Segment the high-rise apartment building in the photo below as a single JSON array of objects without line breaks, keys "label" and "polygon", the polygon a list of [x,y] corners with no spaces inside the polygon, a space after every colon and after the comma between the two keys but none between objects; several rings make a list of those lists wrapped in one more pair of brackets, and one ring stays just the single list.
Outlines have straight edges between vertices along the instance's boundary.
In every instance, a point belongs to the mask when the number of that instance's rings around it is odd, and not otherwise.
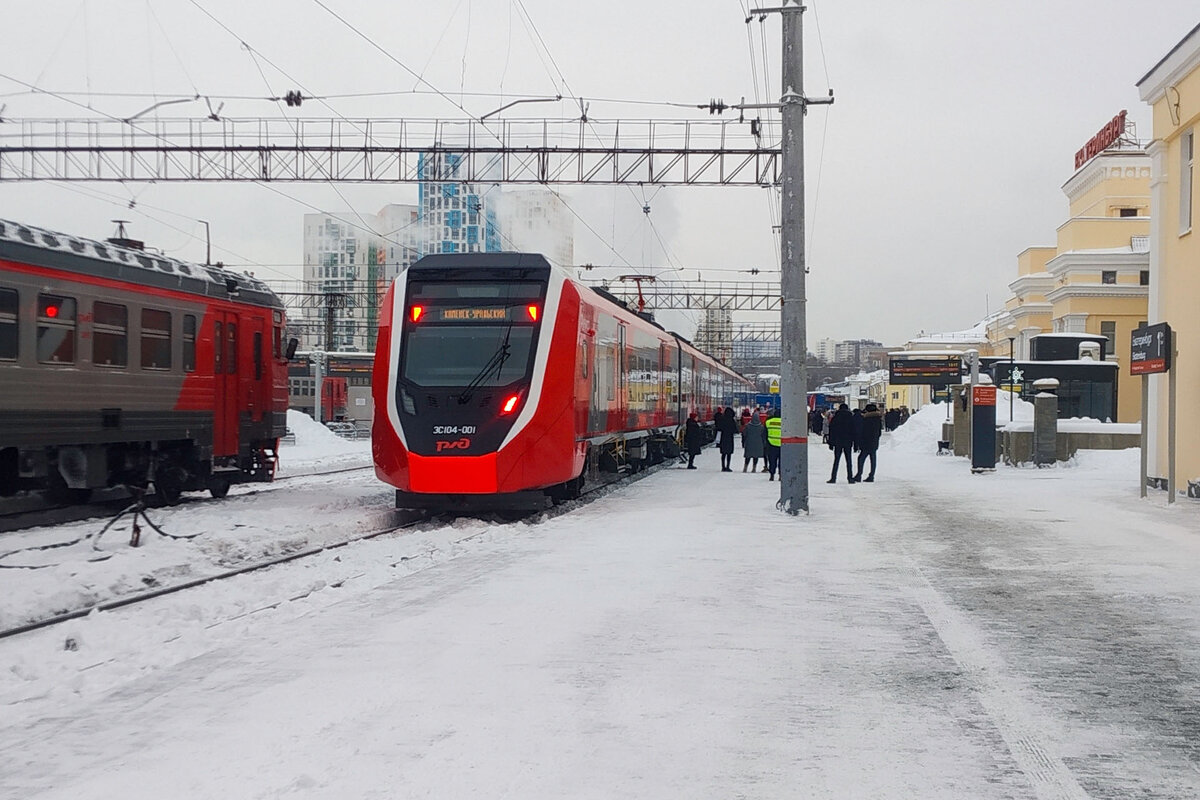
[{"label": "high-rise apartment building", "polygon": [[495,208],[502,249],[508,251],[540,253],[553,264],[566,268],[574,266],[573,217],[565,203],[557,193],[543,187],[530,189],[507,190],[491,196]]},{"label": "high-rise apartment building", "polygon": [[499,193],[498,187],[462,183],[458,180],[462,159],[461,155],[450,153],[422,153],[419,158],[418,168],[422,179],[418,186],[418,203],[421,231],[419,243],[419,255],[440,253],[495,252],[513,248],[503,247],[497,225],[493,197]]},{"label": "high-rise apartment building", "polygon": [[390,204],[377,213],[361,215],[352,212],[305,214],[304,219],[303,290],[311,295],[301,311],[305,346],[340,351],[360,351],[373,349],[378,322],[379,304],[390,280],[417,258],[420,229],[417,206]]}]

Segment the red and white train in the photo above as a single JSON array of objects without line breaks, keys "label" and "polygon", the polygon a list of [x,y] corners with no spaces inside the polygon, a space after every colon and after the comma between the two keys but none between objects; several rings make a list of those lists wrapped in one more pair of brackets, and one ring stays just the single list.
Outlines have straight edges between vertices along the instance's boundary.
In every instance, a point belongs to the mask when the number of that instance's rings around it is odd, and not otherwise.
[{"label": "red and white train", "polygon": [[598,471],[635,470],[677,454],[679,432],[691,412],[707,424],[717,406],[730,404],[735,393],[753,392],[753,384],[728,367],[603,292],[584,286],[537,254],[481,253],[425,256],[397,278],[384,297],[373,373],[373,451],[377,477],[396,488],[398,508],[496,507],[572,499]]}]

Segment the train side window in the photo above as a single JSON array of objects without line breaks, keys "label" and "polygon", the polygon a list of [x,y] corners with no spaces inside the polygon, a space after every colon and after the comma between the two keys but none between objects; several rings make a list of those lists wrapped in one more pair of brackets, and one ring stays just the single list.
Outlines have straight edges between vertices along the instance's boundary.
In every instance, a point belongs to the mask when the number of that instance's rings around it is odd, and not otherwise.
[{"label": "train side window", "polygon": [[164,311],[146,308],[141,311],[141,365],[142,369],[170,370],[172,362],[172,346],[171,313]]},{"label": "train side window", "polygon": [[40,363],[75,363],[76,316],[76,302],[73,298],[44,294],[38,294],[37,356]]},{"label": "train side window", "polygon": [[19,309],[18,294],[15,290],[7,289],[0,289],[0,360],[9,361],[16,361],[18,353],[18,307]]},{"label": "train side window", "polygon": [[273,358],[279,360],[283,358],[282,341],[282,330],[280,326],[277,325],[273,327]]},{"label": "train side window", "polygon": [[262,333],[256,331],[253,335],[253,342],[252,346],[253,354],[254,376],[257,381],[262,378],[262,355],[263,337]]},{"label": "train side window", "polygon": [[214,345],[213,349],[214,353],[214,375],[223,374],[224,329],[222,322],[215,322],[213,339]]},{"label": "train side window", "polygon": [[92,363],[98,366],[125,367],[128,363],[128,312],[126,306],[101,302],[95,302],[93,306],[93,350]]},{"label": "train side window", "polygon": [[196,317],[193,315],[184,315],[183,320],[183,332],[182,341],[183,347],[182,358],[184,372],[195,372],[196,330]]},{"label": "train side window", "polygon": [[236,374],[238,369],[237,360],[237,324],[230,322],[226,324],[227,337],[226,360],[226,366],[227,374]]}]

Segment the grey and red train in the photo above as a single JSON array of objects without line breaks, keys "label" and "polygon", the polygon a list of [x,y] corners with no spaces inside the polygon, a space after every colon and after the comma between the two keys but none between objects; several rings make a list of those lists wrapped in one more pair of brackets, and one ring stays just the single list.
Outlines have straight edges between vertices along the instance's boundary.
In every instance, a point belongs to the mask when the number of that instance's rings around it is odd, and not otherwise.
[{"label": "grey and red train", "polygon": [[273,479],[278,441],[286,430],[287,397],[284,306],[268,287],[248,275],[184,262],[144,251],[138,242],[122,238],[99,242],[0,220],[0,495],[36,489],[79,502],[94,489],[122,485],[149,488],[170,503],[184,490],[207,490],[222,497],[232,483]]},{"label": "grey and red train", "polygon": [[707,424],[716,407],[754,390],[753,384],[727,366],[609,296],[580,283],[539,255],[510,253],[427,255],[399,276],[384,297],[372,380],[374,400],[373,451],[377,477],[396,488],[397,506],[426,508],[516,505],[577,497],[587,480],[603,471],[635,470],[676,454],[679,431],[691,412]]}]

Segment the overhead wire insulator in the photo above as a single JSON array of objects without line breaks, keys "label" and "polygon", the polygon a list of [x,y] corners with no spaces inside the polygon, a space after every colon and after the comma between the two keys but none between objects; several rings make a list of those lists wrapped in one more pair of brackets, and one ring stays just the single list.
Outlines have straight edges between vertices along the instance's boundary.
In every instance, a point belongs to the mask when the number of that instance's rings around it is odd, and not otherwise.
[{"label": "overhead wire insulator", "polygon": [[284,100],[287,106],[292,107],[300,107],[304,98],[300,92],[295,90],[289,92],[284,96]]}]

